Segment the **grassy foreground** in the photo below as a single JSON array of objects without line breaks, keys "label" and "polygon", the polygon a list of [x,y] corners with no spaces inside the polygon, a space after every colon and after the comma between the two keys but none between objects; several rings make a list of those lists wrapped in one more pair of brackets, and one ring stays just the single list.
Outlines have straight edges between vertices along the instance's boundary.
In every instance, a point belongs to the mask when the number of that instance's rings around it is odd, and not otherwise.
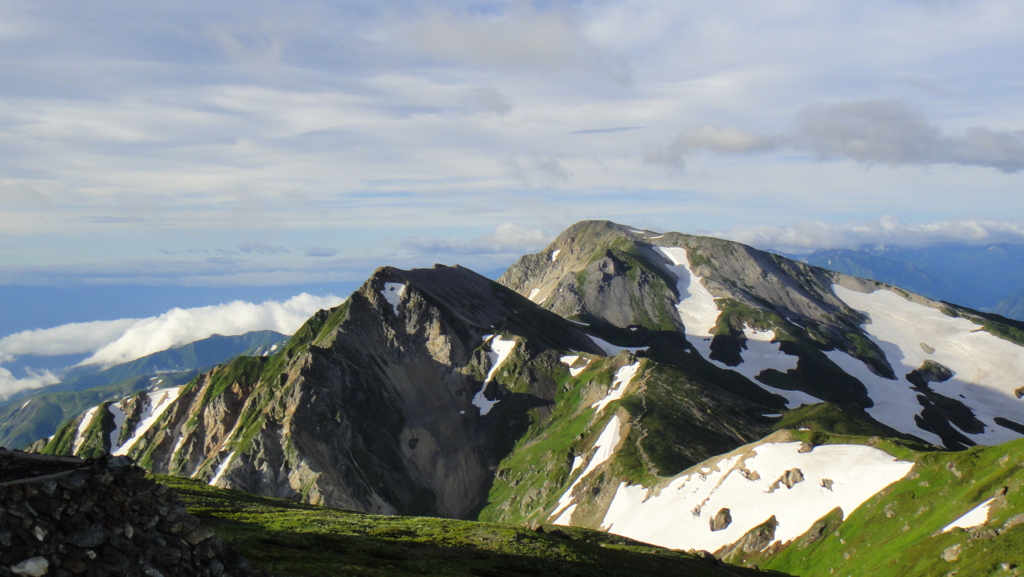
[{"label": "grassy foreground", "polygon": [[537,532],[526,527],[434,518],[378,516],[324,508],[211,487],[200,481],[160,475],[154,479],[175,489],[191,511],[256,567],[276,576],[312,576],[345,575],[376,576],[413,575],[459,575],[489,577],[533,575],[555,575],[562,577],[661,575],[708,577],[783,575],[779,573],[712,564],[687,553],[659,548],[602,532],[577,528],[546,526]]}]

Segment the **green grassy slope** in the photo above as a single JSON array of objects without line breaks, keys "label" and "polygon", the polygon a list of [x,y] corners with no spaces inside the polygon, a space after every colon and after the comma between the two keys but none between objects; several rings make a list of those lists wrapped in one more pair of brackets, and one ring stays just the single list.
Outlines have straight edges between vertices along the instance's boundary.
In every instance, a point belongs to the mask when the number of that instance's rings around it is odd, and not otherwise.
[{"label": "green grassy slope", "polygon": [[[151,387],[154,383],[149,376],[136,376],[110,384],[80,391],[41,392],[20,404],[9,405],[0,409],[0,445],[12,448],[22,448],[39,439],[53,435],[60,428],[89,408],[106,401],[115,401]],[[198,375],[197,370],[183,372],[160,374],[160,387],[181,386]]]},{"label": "green grassy slope", "polygon": [[[862,505],[836,530],[813,543],[797,543],[769,562],[766,566],[806,576],[831,575],[874,576],[878,575],[931,576],[954,573],[962,576],[1015,575],[1014,569],[1024,564],[1024,468],[1024,443],[1024,439],[1002,445],[976,448],[956,453],[936,452],[920,455],[911,473]],[[944,527],[989,498],[994,498],[987,523],[980,527],[939,533]]]},{"label": "green grassy slope", "polygon": [[184,385],[202,371],[241,355],[250,355],[256,350],[286,340],[288,336],[272,331],[256,331],[229,337],[217,335],[95,372],[95,367],[76,367],[65,373],[62,382],[25,396],[0,407],[0,446],[22,448],[39,439],[53,435],[60,426],[87,409],[105,401],[116,401],[157,384],[162,388]]},{"label": "green grassy slope", "polygon": [[685,576],[695,577],[777,575],[781,573],[717,565],[699,559],[696,555],[651,546],[593,530],[547,526],[535,531],[525,527],[431,518],[377,516],[324,508],[211,487],[201,482],[177,477],[158,476],[157,480],[176,489],[190,510],[256,567],[276,576],[322,576],[345,575],[380,576],[420,575],[485,576],[556,575],[563,577],[604,575]]}]

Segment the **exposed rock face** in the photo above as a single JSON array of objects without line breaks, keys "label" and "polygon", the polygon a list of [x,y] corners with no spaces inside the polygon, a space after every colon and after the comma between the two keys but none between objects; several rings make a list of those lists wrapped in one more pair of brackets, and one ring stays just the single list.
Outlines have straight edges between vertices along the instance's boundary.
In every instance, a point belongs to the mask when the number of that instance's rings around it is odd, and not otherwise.
[{"label": "exposed rock face", "polygon": [[731,524],[732,520],[730,509],[726,508],[721,508],[709,522],[711,531],[720,531],[726,528]]},{"label": "exposed rock face", "polygon": [[[337,507],[377,513],[422,514],[461,517],[484,500],[498,464],[529,421],[528,411],[553,404],[556,391],[550,370],[560,351],[571,350],[600,355],[601,351],[580,328],[467,269],[440,267],[424,270],[381,269],[341,307],[316,314],[281,351],[269,358],[241,357],[202,376],[188,386],[128,453],[152,471],[204,478],[217,485]],[[80,448],[110,449],[108,437],[124,439],[125,435],[98,423],[78,428],[102,431],[79,443]],[[524,382],[515,392],[495,382]],[[125,423],[139,421],[130,407]],[[494,352],[508,346],[507,358]],[[71,427],[58,434],[75,437]],[[69,445],[53,441],[50,449]]]},{"label": "exposed rock face", "polygon": [[[846,339],[840,334],[843,323],[854,327],[864,320],[845,306],[828,288],[834,281],[847,282],[843,276],[763,252],[741,244],[713,238],[672,233],[660,234],[641,231],[606,221],[584,221],[569,227],[544,252],[522,257],[498,281],[525,295],[538,288],[535,300],[545,299],[542,305],[561,315],[598,319],[620,327],[641,322],[644,308],[652,319],[672,310],[671,304],[676,300],[674,280],[665,268],[666,260],[653,247],[685,247],[690,255],[690,265],[714,296],[735,299],[758,307],[767,303],[802,323],[822,323],[822,328],[842,342]],[[659,278],[670,288],[670,292],[651,290]],[[560,250],[556,261],[545,258],[554,250]]]},{"label": "exposed rock face", "polygon": [[760,552],[775,540],[775,533],[778,523],[774,515],[760,525],[752,529],[733,545],[717,552],[718,556],[723,559],[729,559],[741,551],[744,553],[755,553]]},{"label": "exposed rock face", "polygon": [[[804,476],[802,472],[799,468],[788,469],[778,480],[769,486],[769,493],[779,489],[784,484],[789,490],[798,483],[804,481]],[[832,485],[832,481],[828,481],[827,486],[830,490]],[[825,483],[823,479],[822,486],[825,487]]]},{"label": "exposed rock face", "polygon": [[173,490],[146,479],[145,472],[123,457],[85,461],[77,458],[45,457],[0,449],[0,576],[85,575],[158,575],[247,576],[258,574],[185,509]]}]

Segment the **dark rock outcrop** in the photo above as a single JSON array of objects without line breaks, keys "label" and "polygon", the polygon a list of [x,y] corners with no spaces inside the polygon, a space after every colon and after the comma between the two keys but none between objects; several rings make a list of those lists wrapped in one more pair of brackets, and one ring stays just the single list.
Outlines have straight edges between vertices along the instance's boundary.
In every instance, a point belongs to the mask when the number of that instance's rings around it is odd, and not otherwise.
[{"label": "dark rock outcrop", "polygon": [[723,530],[731,524],[732,520],[730,508],[721,508],[718,512],[709,522],[711,532]]}]

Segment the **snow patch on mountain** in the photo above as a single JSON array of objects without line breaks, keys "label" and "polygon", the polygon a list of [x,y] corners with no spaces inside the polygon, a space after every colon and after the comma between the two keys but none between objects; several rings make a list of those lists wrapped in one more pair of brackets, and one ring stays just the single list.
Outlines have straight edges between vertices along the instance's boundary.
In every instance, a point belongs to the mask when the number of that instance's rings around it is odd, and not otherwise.
[{"label": "snow patch on mountain", "polygon": [[76,455],[85,440],[84,436],[86,431],[91,424],[98,412],[99,406],[88,409],[79,420],[75,438],[72,444],[72,455]]},{"label": "snow patch on mountain", "polygon": [[629,384],[639,371],[640,365],[640,360],[633,364],[621,367],[616,373],[611,388],[603,399],[591,405],[596,409],[596,414],[598,414],[610,403],[621,398]]},{"label": "snow patch on mountain", "polygon": [[[880,289],[870,293],[862,293],[833,284],[835,295],[852,308],[868,315],[872,321],[861,328],[882,350],[898,377],[897,381],[887,380],[861,368],[856,374],[841,364],[841,368],[857,377],[868,389],[875,406],[868,410],[874,418],[892,427],[918,436],[927,437],[930,433],[920,430],[912,418],[922,409],[905,375],[919,368],[929,359],[953,371],[953,377],[945,382],[931,382],[928,387],[939,394],[960,401],[986,426],[982,434],[964,434],[979,444],[995,445],[1019,438],[1020,434],[995,424],[994,417],[1001,417],[1024,424],[1024,400],[1018,399],[1014,392],[1024,374],[1024,348],[986,332],[970,320],[951,317],[934,308],[913,302],[890,290]],[[935,443],[936,435],[927,438]],[[929,352],[920,343],[927,343]],[[830,358],[838,356],[834,351]]]},{"label": "snow patch on mountain", "polygon": [[[111,443],[112,449],[111,453],[116,456],[126,455],[132,447],[157,421],[179,396],[182,387],[175,387],[159,390],[148,393],[148,400],[131,437],[118,447]],[[174,452],[181,448],[176,446]]]},{"label": "snow patch on mountain", "polygon": [[561,249],[555,249],[551,254],[551,262],[555,262],[558,256],[561,251]]},{"label": "snow patch on mountain", "polygon": [[380,291],[388,303],[391,305],[396,316],[398,315],[398,306],[405,290],[406,285],[402,283],[386,282],[383,289]]},{"label": "snow patch on mountain", "polygon": [[[618,415],[614,415],[602,431],[595,443],[596,452],[582,473],[563,494],[559,500],[551,517],[555,517],[554,524],[569,525],[569,518],[572,513],[570,506],[574,498],[573,491],[580,481],[586,477],[613,456],[621,439],[620,434],[621,422]],[[573,471],[578,467],[574,466]]]},{"label": "snow patch on mountain", "polygon": [[804,404],[813,404],[821,401],[806,393],[775,388],[759,382],[756,378],[763,371],[771,368],[783,373],[796,368],[798,357],[785,354],[781,350],[781,343],[773,343],[776,334],[771,330],[759,331],[745,326],[746,350],[741,353],[743,361],[739,366],[732,367],[710,358],[713,332],[720,314],[715,298],[701,282],[702,277],[697,277],[690,268],[686,249],[679,247],[651,247],[673,264],[667,267],[677,279],[677,291],[680,296],[676,309],[682,321],[687,339],[702,357],[724,369],[736,371],[763,388],[786,399],[787,408],[794,408]]},{"label": "snow patch on mountain", "polygon": [[212,486],[216,486],[227,470],[228,467],[236,456],[236,452],[232,451],[220,464],[215,472],[214,477],[207,483]]},{"label": "snow patch on mountain", "polygon": [[573,365],[580,359],[580,355],[568,355],[560,358],[561,362],[569,366],[569,371],[572,377],[576,377],[584,371],[590,364],[590,359],[584,359],[587,361],[583,366],[574,368]]},{"label": "snow patch on mountain", "polygon": [[534,298],[540,293],[540,289],[538,288],[533,288],[529,294],[528,299],[534,302]]},{"label": "snow patch on mountain", "polygon": [[[800,442],[768,443],[754,446],[744,453],[739,452],[685,473],[656,490],[637,485],[620,484],[602,523],[602,528],[616,534],[665,547],[714,551],[736,542],[751,530],[775,516],[778,523],[775,533],[775,543],[791,541],[806,532],[816,521],[838,506],[846,518],[865,501],[909,472],[914,463],[900,461],[881,450],[861,445],[823,445],[802,453]],[[713,532],[710,521],[723,509],[728,509],[732,520],[726,527]]]},{"label": "snow patch on mountain", "polygon": [[918,393],[913,390],[907,382],[893,381],[879,376],[870,370],[866,364],[842,351],[834,350],[825,352],[826,356],[847,374],[859,380],[865,387],[869,396],[873,402],[873,406],[865,410],[876,420],[897,430],[909,433],[937,446],[943,446],[942,439],[934,433],[920,429],[915,421],[914,416],[920,413],[922,408],[917,398]]},{"label": "snow patch on mountain", "polygon": [[746,348],[741,354],[743,362],[735,367],[730,367],[717,361],[711,361],[723,368],[733,370],[742,374],[752,382],[756,383],[773,393],[784,397],[788,408],[792,409],[804,404],[815,404],[821,400],[801,391],[779,389],[767,386],[757,381],[756,377],[764,371],[769,369],[773,369],[783,373],[796,368],[799,360],[796,356],[788,355],[781,351],[781,343],[773,343],[776,337],[774,330],[759,331],[745,326]]},{"label": "snow patch on mountain", "polygon": [[512,352],[516,345],[517,341],[513,340],[505,340],[496,335],[485,335],[483,338],[485,342],[489,344],[490,349],[487,353],[490,361],[491,366],[479,392],[473,397],[472,404],[480,409],[481,416],[487,415],[496,403],[500,402],[497,400],[490,400],[486,398],[485,391],[493,376],[501,365]]},{"label": "snow patch on mountain", "polygon": [[983,525],[988,522],[989,510],[994,499],[990,498],[966,513],[942,529],[940,533],[945,533],[955,528],[960,528],[967,529]]},{"label": "snow patch on mountain", "polygon": [[675,307],[684,326],[685,333],[691,343],[704,358],[710,358],[710,348],[713,329],[717,322],[720,312],[715,302],[715,298],[701,282],[701,277],[695,276],[690,268],[686,249],[679,247],[654,247],[654,250],[669,260],[673,265],[666,267],[677,277],[677,289],[680,299]]},{"label": "snow patch on mountain", "polygon": [[612,344],[604,340],[592,335],[588,335],[592,342],[604,351],[607,357],[613,357],[623,351],[628,351],[634,354],[639,351],[645,351],[650,347],[624,347]]}]

